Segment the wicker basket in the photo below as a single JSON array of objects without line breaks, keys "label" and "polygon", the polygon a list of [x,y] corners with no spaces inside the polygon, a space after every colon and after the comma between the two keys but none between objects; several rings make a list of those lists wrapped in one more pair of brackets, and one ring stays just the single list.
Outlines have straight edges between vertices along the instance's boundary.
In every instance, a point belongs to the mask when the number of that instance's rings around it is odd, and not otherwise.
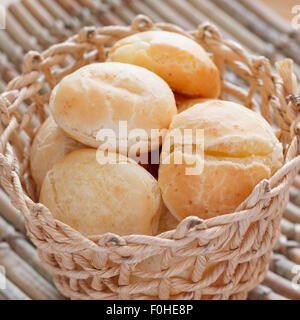
[{"label": "wicker basket", "polygon": [[[154,24],[146,16],[138,16],[129,27],[117,27],[85,28],[77,35],[60,44],[54,45],[42,53],[30,52],[25,56],[22,75],[10,82],[5,93],[0,96],[1,126],[0,162],[1,182],[15,207],[24,215],[28,235],[37,248],[40,256],[53,275],[56,286],[64,295],[73,299],[245,299],[249,291],[262,281],[268,268],[271,251],[280,233],[279,223],[289,196],[289,187],[300,166],[299,145],[300,104],[290,59],[276,63],[277,72],[273,71],[268,59],[251,55],[234,42],[223,40],[216,28],[209,24],[200,25],[198,30],[187,32],[174,25],[162,23]],[[47,118],[47,103],[52,89],[62,77],[89,63],[105,60],[108,47],[124,36],[151,29],[160,29],[185,34],[198,42],[209,52],[220,71],[222,79],[222,97],[237,99],[246,106],[260,112],[276,129],[276,133],[283,145],[285,156],[285,165],[269,180],[263,180],[255,188],[250,196],[233,213],[205,220],[190,216],[180,222],[177,228],[154,237],[141,235],[119,236],[111,233],[87,238],[63,223],[53,219],[48,209],[37,202],[37,189],[32,180],[28,163],[31,143],[37,128]],[[148,272],[138,264],[155,255],[161,256],[158,272]],[[247,85],[245,90],[225,79],[228,72],[236,74]],[[182,277],[182,273],[190,269],[190,278]]]}]

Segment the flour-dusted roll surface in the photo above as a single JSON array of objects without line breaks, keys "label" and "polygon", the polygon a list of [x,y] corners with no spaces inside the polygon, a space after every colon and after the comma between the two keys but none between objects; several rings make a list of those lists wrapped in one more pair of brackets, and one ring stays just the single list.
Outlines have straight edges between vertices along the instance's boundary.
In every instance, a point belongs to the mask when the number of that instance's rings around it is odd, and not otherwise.
[{"label": "flour-dusted roll surface", "polygon": [[69,137],[59,128],[51,116],[41,125],[34,138],[31,150],[30,157],[30,163],[32,176],[38,187],[41,187],[44,178],[53,165],[61,159],[68,153],[75,150],[81,148],[85,148],[82,144]]},{"label": "flour-dusted roll surface", "polygon": [[[204,219],[227,213],[233,212],[239,204],[247,198],[257,183],[265,178],[269,178],[282,165],[283,159],[282,145],[277,139],[268,123],[258,114],[238,104],[232,102],[211,100],[203,103],[197,104],[174,117],[170,127],[170,131],[163,143],[161,161],[158,179],[164,202],[172,214],[180,220],[192,214]],[[187,154],[183,151],[177,151],[182,153],[183,159],[182,164],[175,163],[174,143],[169,149],[167,141],[172,133],[182,133],[184,129],[192,129],[194,135],[195,129],[204,129],[204,155],[201,151]],[[185,158],[202,161],[203,169],[199,174],[191,174],[187,172],[187,168],[193,167],[192,162],[186,163]]]},{"label": "flour-dusted roll surface", "polygon": [[85,235],[97,235],[109,232],[121,235],[138,234],[150,235],[154,232],[152,228],[152,222],[159,212],[161,207],[161,196],[157,181],[144,169],[134,161],[124,156],[118,155],[111,153],[104,155],[93,149],[80,149],[68,154],[48,171],[42,186],[40,196],[40,202],[48,207],[54,217],[72,227]]},{"label": "flour-dusted roll surface", "polygon": [[147,31],[132,35],[120,40],[114,44],[109,53],[109,60],[114,61],[128,63],[144,67],[154,72],[164,79],[175,92],[192,96],[199,96],[207,98],[217,98],[220,92],[220,78],[218,69],[203,48],[195,41],[185,36],[176,33],[164,31]]},{"label": "flour-dusted roll surface", "polygon": [[[120,63],[107,62],[88,65],[65,77],[54,89],[50,101],[50,110],[55,120],[62,129],[75,139],[85,144],[93,147],[104,146],[111,151],[119,151],[125,154],[123,147],[119,149],[120,143],[127,142],[128,148],[136,144],[136,141],[140,140],[140,144],[145,143],[140,149],[142,153],[158,147],[156,138],[168,129],[170,122],[177,111],[173,93],[165,81],[151,71],[141,67]],[[117,141],[117,146],[107,147],[106,137],[110,135],[109,130],[116,135]],[[134,129],[144,129],[145,135],[141,133]],[[151,134],[151,129],[157,129]]]}]

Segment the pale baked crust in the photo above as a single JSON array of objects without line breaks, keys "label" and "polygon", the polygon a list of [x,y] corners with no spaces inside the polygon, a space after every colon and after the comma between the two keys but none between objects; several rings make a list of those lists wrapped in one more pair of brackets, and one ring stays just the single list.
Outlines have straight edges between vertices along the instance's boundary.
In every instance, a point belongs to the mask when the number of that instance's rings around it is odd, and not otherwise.
[{"label": "pale baked crust", "polygon": [[[118,155],[118,162],[106,164],[99,164],[96,159],[101,160],[101,155],[94,149],[81,149],[70,153],[55,165],[47,174],[41,189],[40,202],[49,208],[55,218],[71,226],[85,235],[98,235],[110,232],[121,235],[136,234],[152,235],[152,220],[158,214],[161,207],[161,196],[157,181],[144,169],[134,161],[124,156]],[[109,153],[108,157],[111,162],[114,158],[115,154]]]},{"label": "pale baked crust", "polygon": [[85,147],[81,143],[67,136],[64,131],[59,128],[51,116],[41,125],[33,140],[30,156],[31,173],[34,180],[38,187],[40,188],[42,184],[43,180],[47,173],[52,167],[56,163],[64,157],[68,153],[77,149]]},{"label": "pale baked crust", "polygon": [[164,31],[145,31],[120,40],[114,44],[110,51],[108,59],[111,61],[123,62],[138,65],[146,68],[154,72],[163,78],[169,85],[176,92],[192,96],[200,96],[206,98],[215,98],[219,96],[220,90],[220,80],[219,71],[206,52],[200,45],[193,40],[185,36],[175,33]]},{"label": "pale baked crust", "polygon": [[[152,147],[148,145],[148,139],[155,139],[151,137],[151,129],[156,129],[160,132],[156,135],[165,134],[173,117],[177,112],[174,96],[167,83],[155,74],[144,68],[127,64],[106,62],[88,65],[80,69],[63,79],[53,91],[50,101],[50,110],[55,120],[62,129],[75,139],[92,147],[98,147],[104,143],[96,138],[101,129],[111,129],[119,139],[119,121],[127,121],[128,135],[134,129],[143,129],[147,132],[146,144],[142,152],[146,152]],[[128,145],[133,144],[136,140],[128,141]],[[153,144],[152,148],[158,148],[157,144]],[[125,136],[120,134],[121,140]],[[118,151],[118,148],[110,151]]]},{"label": "pale baked crust", "polygon": [[[204,147],[203,172],[199,175],[186,175],[187,164],[174,164],[174,151],[169,153],[170,164],[161,164],[159,170],[159,183],[164,201],[171,213],[179,219],[192,215],[196,215],[204,219],[231,212],[249,195],[257,183],[263,179],[268,178],[282,165],[283,159],[282,146],[275,136],[269,124],[258,114],[244,107],[232,102],[216,100],[196,105],[177,115],[173,120],[170,126],[170,134],[176,129],[204,129]],[[166,142],[161,150],[166,152]],[[196,158],[197,154],[187,156]]]}]

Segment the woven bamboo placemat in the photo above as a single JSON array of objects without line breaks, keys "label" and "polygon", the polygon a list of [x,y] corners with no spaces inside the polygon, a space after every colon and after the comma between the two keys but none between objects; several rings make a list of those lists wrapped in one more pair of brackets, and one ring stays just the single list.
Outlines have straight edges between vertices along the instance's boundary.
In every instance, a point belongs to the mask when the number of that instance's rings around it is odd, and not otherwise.
[{"label": "woven bamboo placemat", "polygon": [[[227,38],[237,41],[251,52],[266,56],[273,61],[286,57],[294,58],[295,64],[295,72],[300,80],[300,32],[293,29],[287,17],[282,17],[265,5],[268,1],[249,0],[105,0],[2,0],[1,5],[6,5],[6,30],[0,30],[0,93],[4,90],[8,82],[21,72],[21,64],[24,54],[30,50],[42,50],[54,43],[60,42],[84,26],[91,25],[104,25],[129,24],[137,13],[147,14],[154,22],[163,21],[174,23],[186,29],[194,29],[200,22],[209,21],[216,25]],[[51,277],[40,262],[36,251],[27,238],[22,216],[11,204],[5,193],[0,188],[0,265],[6,269],[6,290],[0,290],[0,299],[64,299],[54,287]],[[282,234],[274,250],[269,271],[263,283],[250,293],[248,299],[270,300],[283,299],[300,299],[300,286],[293,286],[292,282],[300,271],[300,174],[290,191],[290,199],[281,224]],[[239,79],[234,79],[238,84],[243,85]],[[287,6],[293,4],[293,0],[289,0]]]}]

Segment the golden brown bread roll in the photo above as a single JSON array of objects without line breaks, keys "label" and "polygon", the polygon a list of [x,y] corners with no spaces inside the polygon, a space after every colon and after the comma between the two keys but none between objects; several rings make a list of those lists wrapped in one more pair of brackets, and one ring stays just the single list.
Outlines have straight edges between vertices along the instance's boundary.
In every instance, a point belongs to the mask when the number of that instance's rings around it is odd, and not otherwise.
[{"label": "golden brown bread roll", "polygon": [[[175,116],[170,126],[170,131],[163,143],[161,161],[158,179],[164,202],[172,214],[180,220],[192,214],[204,219],[227,213],[233,212],[239,204],[247,198],[257,183],[265,178],[269,178],[282,164],[283,159],[282,146],[275,136],[269,124],[258,114],[238,104],[227,101],[213,101],[197,104],[185,111]],[[180,153],[185,157],[199,161],[204,166],[201,174],[188,175],[186,169],[194,166],[186,163],[185,158],[182,165],[174,163],[174,150],[167,150],[167,142],[170,135],[178,129],[187,129],[204,129],[204,155],[195,153],[190,154]],[[165,163],[167,159],[171,160],[169,164]]]},{"label": "golden brown bread roll", "polygon": [[80,143],[67,136],[57,125],[51,116],[41,125],[34,138],[31,150],[30,159],[30,163],[32,176],[38,187],[40,188],[42,184],[44,178],[53,165],[61,159],[68,153],[72,151],[81,148],[85,147]]},{"label": "golden brown bread roll", "polygon": [[185,36],[176,33],[164,31],[146,31],[129,36],[116,42],[110,51],[108,59],[112,61],[128,63],[144,67],[154,72],[164,79],[175,92],[192,96],[199,96],[207,98],[214,98],[218,97],[220,90],[220,78],[218,69],[204,50],[197,42]]},{"label": "golden brown bread roll", "polygon": [[94,149],[80,149],[70,153],[52,167],[45,177],[40,194],[40,202],[49,208],[55,219],[62,221],[85,235],[97,235],[112,232],[120,235],[139,234],[152,235],[152,221],[160,211],[161,203],[161,196],[157,181],[144,169],[134,161],[124,156],[118,155],[117,162],[112,162],[117,154],[109,153],[105,156],[111,163],[101,164],[104,156],[99,153]]},{"label": "golden brown bread roll", "polygon": [[205,102],[209,100],[213,100],[214,99],[196,98],[188,98],[181,96],[175,95],[175,97],[177,108],[177,112],[180,113],[188,109],[196,104]]},{"label": "golden brown bread roll", "polygon": [[[101,129],[111,129],[119,138],[119,131],[120,121],[127,121],[127,138],[121,131],[120,138],[127,140],[129,148],[137,143],[136,136],[133,129],[144,129],[148,136],[140,139],[145,142],[145,146],[139,150],[143,153],[150,150],[149,141],[153,142],[151,149],[159,147],[155,143],[155,138],[167,130],[173,117],[177,112],[174,96],[167,83],[155,74],[144,68],[128,64],[107,62],[88,65],[65,77],[54,89],[50,101],[50,110],[57,124],[73,138],[92,147],[102,146],[105,141],[96,138]],[[158,133],[151,136],[150,129],[157,129]],[[117,148],[111,147],[107,150],[116,151],[121,151]],[[126,151],[120,150],[127,155]]]}]

